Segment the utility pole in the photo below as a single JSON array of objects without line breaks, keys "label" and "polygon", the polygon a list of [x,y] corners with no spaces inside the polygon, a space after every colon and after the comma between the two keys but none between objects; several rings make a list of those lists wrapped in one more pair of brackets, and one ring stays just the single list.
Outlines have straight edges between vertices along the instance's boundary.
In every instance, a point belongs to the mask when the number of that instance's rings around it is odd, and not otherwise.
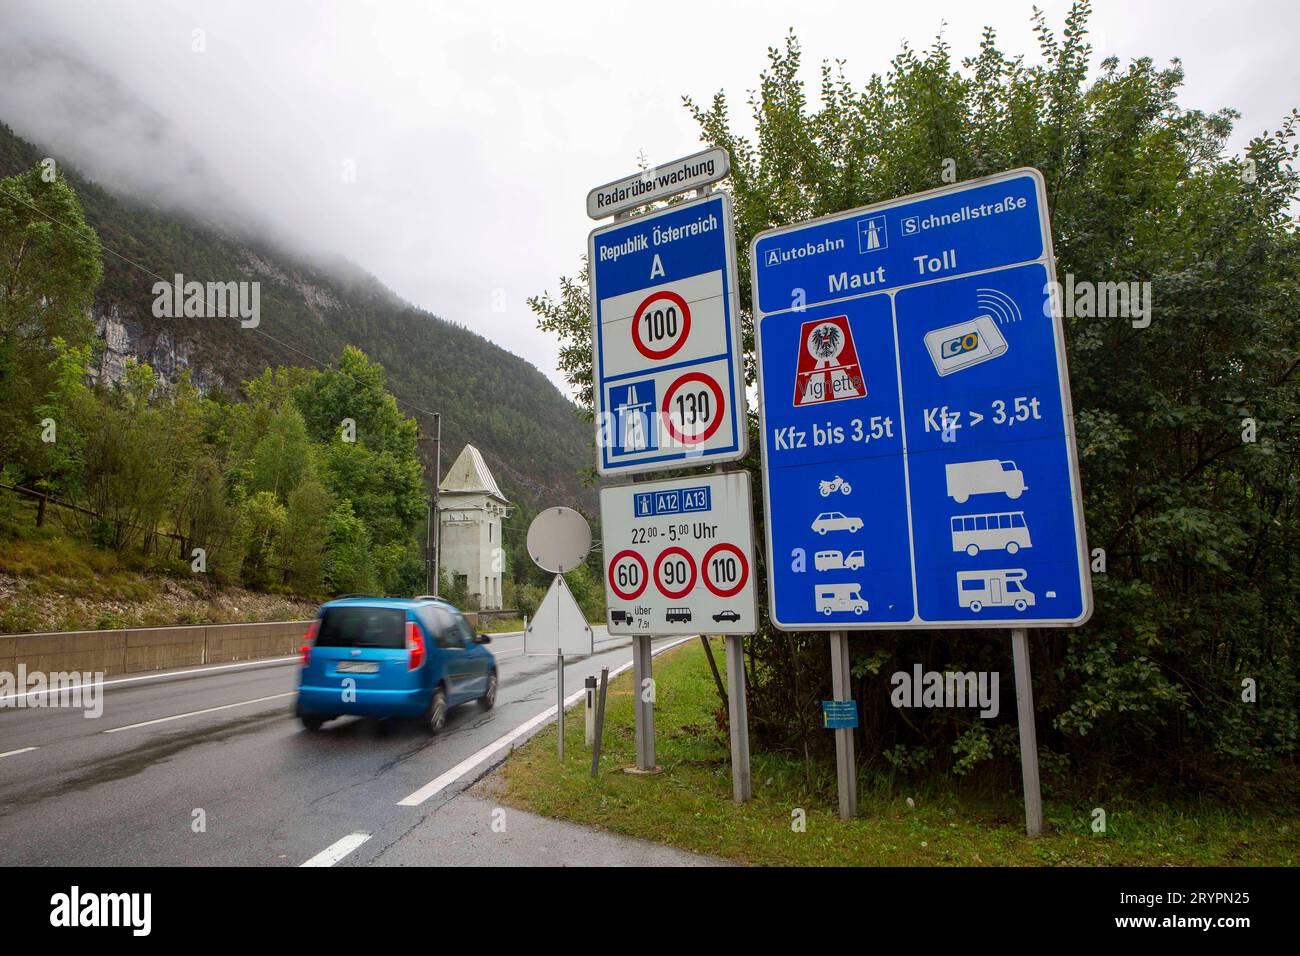
[{"label": "utility pole", "polygon": [[433,440],[435,447],[432,489],[426,503],[426,547],[425,551],[426,581],[425,593],[439,596],[439,569],[441,526],[439,508],[440,499],[439,494],[441,451],[441,413],[434,413],[435,430],[431,440],[428,436],[418,437],[419,442]]},{"label": "utility pole", "polygon": [[432,557],[432,589],[428,592],[439,596],[441,527],[440,514],[441,430],[441,418],[440,413],[435,413],[435,468],[432,505],[434,528],[432,543],[433,550]]}]

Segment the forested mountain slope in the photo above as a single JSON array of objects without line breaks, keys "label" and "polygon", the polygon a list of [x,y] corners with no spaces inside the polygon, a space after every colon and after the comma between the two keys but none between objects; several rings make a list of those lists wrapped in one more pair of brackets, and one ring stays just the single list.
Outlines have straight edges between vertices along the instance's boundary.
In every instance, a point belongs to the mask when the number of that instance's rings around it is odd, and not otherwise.
[{"label": "forested mountain slope", "polygon": [[[97,329],[107,344],[99,372],[115,379],[127,357],[135,357],[171,380],[187,367],[202,389],[234,397],[241,383],[273,365],[316,366],[335,362],[346,345],[355,345],[386,368],[389,388],[401,399],[403,412],[418,419],[422,434],[432,434],[432,412],[441,412],[445,469],[465,442],[477,444],[509,497],[533,508],[560,503],[575,504],[590,512],[595,504],[594,491],[581,485],[580,471],[590,464],[589,433],[572,404],[537,368],[468,329],[405,303],[373,277],[346,263],[313,264],[262,241],[250,239],[158,206],[118,196],[55,157],[104,245],[104,279],[93,306]],[[200,282],[256,281],[260,283],[260,324],[244,329],[238,319],[158,318],[153,315],[153,285],[160,277],[170,282],[177,273]],[[0,177],[33,167],[48,155],[0,123]],[[431,453],[432,443],[422,443],[422,452]]]}]

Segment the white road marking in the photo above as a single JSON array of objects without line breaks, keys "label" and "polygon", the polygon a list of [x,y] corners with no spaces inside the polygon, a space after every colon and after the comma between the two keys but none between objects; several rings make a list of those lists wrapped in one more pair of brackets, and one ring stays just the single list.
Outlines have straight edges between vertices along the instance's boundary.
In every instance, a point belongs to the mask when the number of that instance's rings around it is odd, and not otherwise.
[{"label": "white road marking", "polygon": [[[262,665],[272,665],[293,662],[301,659],[297,654],[289,657],[270,658],[224,665],[220,665],[177,671],[169,671],[152,674],[101,681],[99,685],[104,687],[195,674],[201,674]],[[60,693],[59,689],[54,690],[32,691],[21,694],[12,694],[0,698],[0,706],[7,706],[21,698],[43,696]]]},{"label": "white road marking", "polygon": [[109,734],[153,725],[193,716],[215,712],[296,695],[295,691],[209,708],[108,729],[101,732]]},{"label": "white road marking", "polygon": [[344,837],[300,865],[302,867],[329,867],[334,865],[371,838],[371,834],[357,832]]},{"label": "white road marking", "polygon": [[[555,716],[557,707],[553,705],[473,754],[399,802],[397,806],[418,806],[439,793],[491,757],[534,730]],[[693,635],[652,649],[652,657],[695,639]],[[584,697],[585,688],[566,697],[564,703],[566,710]],[[632,668],[632,660],[609,671],[610,679]]]},{"label": "white road marking", "polygon": [[39,747],[32,746],[9,751],[0,754],[0,758],[16,755],[36,750]]}]

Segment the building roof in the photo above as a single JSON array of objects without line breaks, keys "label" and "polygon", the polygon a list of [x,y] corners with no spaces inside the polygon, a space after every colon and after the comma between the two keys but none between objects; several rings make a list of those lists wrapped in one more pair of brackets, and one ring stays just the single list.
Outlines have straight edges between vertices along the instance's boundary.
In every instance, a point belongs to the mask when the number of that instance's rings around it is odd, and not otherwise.
[{"label": "building roof", "polygon": [[439,485],[439,491],[445,493],[485,493],[505,503],[509,503],[498,486],[478,449],[467,443]]}]

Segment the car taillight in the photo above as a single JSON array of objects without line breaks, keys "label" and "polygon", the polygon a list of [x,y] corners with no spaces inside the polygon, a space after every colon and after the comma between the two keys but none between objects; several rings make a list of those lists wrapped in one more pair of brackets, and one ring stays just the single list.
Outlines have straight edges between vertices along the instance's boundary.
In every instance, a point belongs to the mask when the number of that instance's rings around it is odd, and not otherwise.
[{"label": "car taillight", "polygon": [[408,670],[418,669],[423,663],[425,652],[424,641],[418,626],[415,622],[408,622],[406,644],[406,648],[408,652]]},{"label": "car taillight", "polygon": [[305,643],[300,647],[301,659],[301,664],[304,668],[309,665],[310,661],[311,650],[316,638],[319,628],[319,619],[314,619],[310,623],[308,628],[304,635],[304,639]]}]

